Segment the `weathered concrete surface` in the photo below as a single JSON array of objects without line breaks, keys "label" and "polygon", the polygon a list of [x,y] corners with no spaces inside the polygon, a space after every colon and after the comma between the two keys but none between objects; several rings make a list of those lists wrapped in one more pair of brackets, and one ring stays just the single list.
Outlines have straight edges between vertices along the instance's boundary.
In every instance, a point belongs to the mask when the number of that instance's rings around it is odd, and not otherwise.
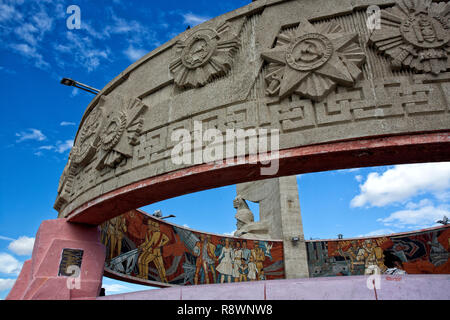
[{"label": "weathered concrete surface", "polygon": [[159,289],[116,295],[109,295],[97,298],[97,300],[377,300],[450,300],[450,275],[414,275],[392,276],[381,275],[379,286],[375,293],[372,283],[369,289],[367,283],[371,284],[371,279],[366,276],[337,277],[281,280],[227,284],[202,285],[200,286]]},{"label": "weathered concrete surface", "polygon": [[[82,120],[68,164],[61,179],[55,206],[61,217],[87,222],[84,211],[107,194],[111,195],[119,190],[178,173],[191,175],[199,168],[193,164],[174,165],[170,154],[176,144],[171,138],[174,131],[183,128],[194,134],[195,122],[201,121],[203,128],[215,128],[223,133],[228,129],[279,129],[281,150],[288,150],[352,140],[357,142],[378,137],[405,136],[450,132],[450,61],[448,57],[450,38],[446,33],[449,10],[435,3],[419,6],[416,2],[352,0],[333,1],[321,0],[282,1],[255,1],[245,7],[206,22],[181,34],[132,65],[103,89],[88,107]],[[206,177],[215,181],[198,183],[158,196],[158,200],[212,187],[264,178],[249,165],[249,172],[242,174],[238,165],[211,165],[209,170],[221,170],[220,174]],[[294,158],[283,163],[279,176],[315,170],[344,168],[343,163],[323,163],[313,166]],[[381,5],[383,12],[396,21],[375,34],[367,28],[367,5]],[[416,157],[407,157],[392,151],[390,156],[384,154],[384,161],[369,153],[371,165],[378,165],[417,161]],[[450,159],[448,152],[441,153],[430,145],[422,161],[442,161]],[[149,193],[138,202],[128,201],[129,209],[151,203],[154,197]],[[104,221],[105,216],[102,208],[90,222],[95,223]],[[425,25],[433,26],[434,33],[426,35]],[[364,161],[354,161],[350,166],[364,166]],[[407,12],[422,12],[421,16],[407,16]],[[448,135],[439,143],[448,144]],[[240,173],[239,180],[228,177]],[[124,213],[114,209],[112,215]],[[414,34],[411,28],[423,31]],[[418,146],[416,153],[425,151]],[[382,43],[390,43],[389,50]],[[409,53],[416,52],[419,59]]]},{"label": "weathered concrete surface", "polygon": [[[307,277],[309,276],[307,257],[300,207],[298,187],[296,176],[290,176],[240,184],[237,185],[237,195],[246,200],[259,203],[259,221],[267,223],[269,227],[269,233],[272,239],[282,239],[283,243],[286,278],[291,279]],[[244,233],[243,238],[247,237]],[[294,238],[298,240],[293,241]]]},{"label": "weathered concrete surface", "polygon": [[[43,221],[37,233],[32,255],[32,259],[27,261],[14,285],[6,299],[11,300],[60,300],[83,299],[92,299],[97,297],[101,288],[105,256],[105,248],[100,241],[100,230],[96,227],[88,227],[69,223],[64,219]],[[69,276],[59,275],[63,249],[70,249],[83,250],[83,254],[80,268],[79,287],[74,285],[68,285]],[[69,266],[75,263],[69,261]]]},{"label": "weathered concrete surface", "polygon": [[298,189],[296,176],[291,176],[289,177],[284,177],[279,179],[279,185],[281,221],[282,231],[286,279],[305,278],[309,277],[307,254],[303,229]]},{"label": "weathered concrete surface", "polygon": [[[368,139],[303,147],[281,151],[279,176],[285,176],[302,173],[358,167],[408,163],[433,162],[450,160],[450,133],[436,133],[431,134],[400,136]],[[75,222],[97,225],[129,210],[166,199],[189,193],[222,186],[261,179],[259,165],[210,165],[206,164],[161,175],[134,183],[103,194],[92,200],[87,202],[72,212],[68,219]]]}]

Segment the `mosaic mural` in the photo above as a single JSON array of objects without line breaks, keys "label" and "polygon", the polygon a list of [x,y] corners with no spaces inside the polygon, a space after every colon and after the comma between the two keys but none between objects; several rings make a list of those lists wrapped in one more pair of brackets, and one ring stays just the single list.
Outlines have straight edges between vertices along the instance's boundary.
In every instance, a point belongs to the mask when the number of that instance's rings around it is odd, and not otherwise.
[{"label": "mosaic mural", "polygon": [[[142,283],[150,281],[179,285],[191,285],[281,279],[285,278],[282,241],[268,241],[243,239],[197,232],[161,221],[140,211],[134,210],[102,224],[102,242],[106,245],[107,255],[105,266],[106,275],[111,274],[127,276],[121,280],[132,280]],[[450,226],[403,234],[399,234],[368,239],[364,238],[338,240],[306,241],[310,277],[365,275],[384,272],[391,267],[392,257],[401,263],[401,268],[409,274],[450,274]]]},{"label": "mosaic mural", "polygon": [[282,241],[269,241],[247,240],[223,236],[194,232],[188,229],[162,222],[139,211],[134,210],[111,220],[102,225],[102,241],[105,245],[107,250],[107,257],[105,267],[106,272],[111,271],[117,274],[123,274],[142,282],[147,280],[178,285],[186,285],[281,279],[285,278]]},{"label": "mosaic mural", "polygon": [[408,234],[379,237],[371,239],[354,239],[335,241],[308,241],[307,246],[310,277],[361,275],[373,274],[377,272],[384,273],[389,266],[387,262],[387,257],[394,257],[397,261],[401,261],[402,269],[409,274],[450,274],[449,250],[450,244],[450,226],[430,230],[426,230]]}]

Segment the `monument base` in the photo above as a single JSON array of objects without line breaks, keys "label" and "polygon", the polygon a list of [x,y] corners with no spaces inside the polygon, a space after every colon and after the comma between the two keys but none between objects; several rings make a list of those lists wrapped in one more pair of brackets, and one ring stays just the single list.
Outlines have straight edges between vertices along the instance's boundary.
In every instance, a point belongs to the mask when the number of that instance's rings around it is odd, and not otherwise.
[{"label": "monument base", "polygon": [[449,292],[450,279],[448,275],[405,275],[397,276],[381,275],[377,278],[373,276],[351,276],[311,278],[276,280],[192,286],[183,286],[172,288],[158,289],[106,296],[97,298],[97,300],[446,300],[450,299],[450,290]]},{"label": "monument base", "polygon": [[25,262],[20,274],[6,299],[11,300],[61,300],[84,299],[94,299],[98,297],[102,283],[104,263],[106,254],[104,245],[100,241],[100,231],[98,227],[94,227],[69,223],[64,219],[43,221],[37,233],[32,255],[32,259]]}]

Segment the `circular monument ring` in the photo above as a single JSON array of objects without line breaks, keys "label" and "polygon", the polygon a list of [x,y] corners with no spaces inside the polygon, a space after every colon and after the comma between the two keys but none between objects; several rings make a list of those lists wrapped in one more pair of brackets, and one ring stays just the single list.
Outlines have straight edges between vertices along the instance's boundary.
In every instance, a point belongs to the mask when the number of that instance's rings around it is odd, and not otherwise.
[{"label": "circular monument ring", "polygon": [[[336,1],[331,7],[328,0],[319,0],[306,9],[300,1],[267,0],[255,2],[188,30],[145,56],[125,70],[105,87],[90,103],[82,119],[72,152],[60,182],[55,206],[60,217],[72,222],[97,225],[130,210],[162,200],[197,191],[255,180],[304,173],[347,168],[450,160],[450,74],[448,56],[448,35],[440,34],[448,20],[436,2],[420,8],[409,7],[408,14],[398,8],[404,2],[374,1],[397,20],[370,34],[364,21],[366,1]],[[244,154],[238,152],[238,140],[226,135],[239,130],[257,139],[257,149],[252,149],[256,140],[245,139]],[[222,146],[224,162],[208,162],[212,144]],[[392,42],[396,55],[381,46],[397,33],[402,41]],[[265,150],[270,150],[271,162],[261,162],[267,158],[252,155],[250,150]],[[186,150],[193,151],[188,161],[180,161],[179,155]],[[415,10],[421,10],[420,19],[408,22],[409,16]],[[226,142],[236,142],[227,150]],[[419,54],[410,56],[411,47]],[[270,84],[272,89],[269,96],[266,89]]]}]

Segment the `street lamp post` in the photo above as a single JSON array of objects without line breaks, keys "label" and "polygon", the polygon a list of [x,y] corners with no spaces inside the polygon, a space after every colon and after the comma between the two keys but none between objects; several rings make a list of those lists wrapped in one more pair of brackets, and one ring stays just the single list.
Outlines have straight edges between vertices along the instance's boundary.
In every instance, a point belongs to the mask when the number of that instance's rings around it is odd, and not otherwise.
[{"label": "street lamp post", "polygon": [[83,90],[93,94],[96,95],[101,91],[99,90],[69,78],[63,78],[60,83],[67,86],[72,86]]}]

